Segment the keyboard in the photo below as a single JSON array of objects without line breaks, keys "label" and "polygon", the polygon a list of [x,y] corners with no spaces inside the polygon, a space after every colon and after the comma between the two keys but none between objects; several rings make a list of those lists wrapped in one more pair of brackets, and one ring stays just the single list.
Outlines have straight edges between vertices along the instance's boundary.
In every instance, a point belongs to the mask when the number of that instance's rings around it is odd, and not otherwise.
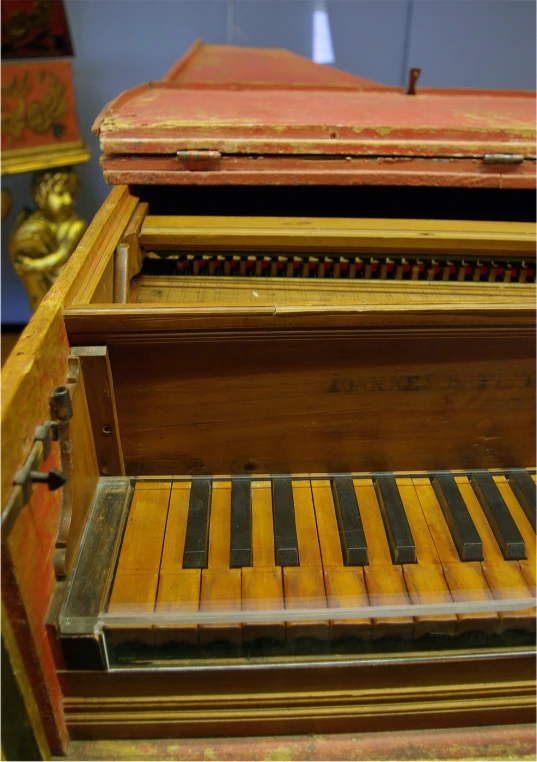
[{"label": "keyboard", "polygon": [[521,468],[503,472],[440,472],[415,474],[357,474],[200,477],[136,481],[108,606],[108,613],[164,614],[220,611],[235,612],[327,609],[326,617],[303,621],[237,621],[226,623],[157,625],[145,627],[145,637],[157,644],[174,640],[203,644],[218,640],[240,643],[266,637],[282,641],[307,637],[325,640],[348,636],[374,640],[387,636],[418,638],[424,635],[455,635],[472,631],[493,634],[511,629],[535,631],[535,610],[511,611],[483,610],[413,616],[338,618],[337,608],[483,602],[527,599],[535,595],[535,475]]}]

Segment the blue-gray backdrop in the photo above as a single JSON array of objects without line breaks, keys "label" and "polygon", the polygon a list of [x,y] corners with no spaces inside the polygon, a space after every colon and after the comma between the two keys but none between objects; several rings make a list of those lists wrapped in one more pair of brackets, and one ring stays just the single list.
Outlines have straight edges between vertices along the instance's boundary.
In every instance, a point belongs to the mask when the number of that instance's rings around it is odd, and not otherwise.
[{"label": "blue-gray backdrop", "polygon": [[[198,37],[210,43],[287,48],[305,56],[312,57],[312,17],[316,3],[312,0],[65,0],[75,54],[73,64],[78,116],[81,131],[92,150],[92,161],[79,167],[82,185],[78,200],[78,211],[90,221],[108,192],[99,168],[98,140],[90,133],[91,124],[103,105],[122,91],[148,80],[160,78]],[[535,40],[536,8],[534,0],[326,0],[335,58],[334,66],[387,84],[404,85],[410,65],[422,67],[421,86],[515,89],[535,89]],[[25,323],[30,315],[24,290],[13,270],[7,253],[7,234],[14,217],[14,210],[2,228],[2,324]],[[28,174],[4,178],[4,186],[11,190],[16,206],[31,205]]]}]

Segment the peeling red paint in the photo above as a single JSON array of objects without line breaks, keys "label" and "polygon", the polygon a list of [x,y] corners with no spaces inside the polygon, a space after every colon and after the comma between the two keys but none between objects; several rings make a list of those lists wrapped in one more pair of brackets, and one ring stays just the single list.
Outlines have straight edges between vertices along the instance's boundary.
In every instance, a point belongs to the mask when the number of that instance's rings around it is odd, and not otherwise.
[{"label": "peeling red paint", "polygon": [[[332,68],[322,67],[286,51],[197,44],[161,81],[149,83],[122,94],[102,111],[93,128],[100,137],[104,175],[108,183],[225,184],[378,184],[489,187],[535,187],[535,94],[526,92],[419,90],[412,98],[399,89],[386,87]],[[185,163],[176,158],[177,151],[221,152],[220,162]],[[518,154],[524,158],[523,164],[483,164],[484,154]],[[409,164],[391,167],[389,161],[409,160]]]},{"label": "peeling red paint", "polygon": [[236,739],[222,738],[194,740],[190,739],[139,742],[133,741],[80,741],[71,743],[66,760],[137,760],[141,759],[176,760],[258,760],[372,760],[465,760],[472,759],[495,760],[533,760],[535,756],[535,727],[531,725],[471,728],[443,730],[301,736],[255,737]]}]

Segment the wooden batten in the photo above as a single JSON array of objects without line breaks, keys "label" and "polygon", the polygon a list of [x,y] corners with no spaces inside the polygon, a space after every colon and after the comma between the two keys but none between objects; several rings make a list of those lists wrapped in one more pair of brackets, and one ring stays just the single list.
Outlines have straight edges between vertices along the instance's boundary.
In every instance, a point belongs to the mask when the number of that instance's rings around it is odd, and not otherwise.
[{"label": "wooden batten", "polygon": [[[115,250],[137,205],[137,199],[130,194],[125,186],[119,186],[117,195],[113,190],[101,208],[100,213],[108,212],[110,219],[108,225],[97,226],[95,231],[91,229],[99,216],[98,214],[88,230],[95,234],[88,239],[88,234],[83,238],[65,270],[72,270],[70,283],[64,297],[64,304],[91,303],[94,297],[99,298],[100,293],[106,294],[106,299],[112,301],[113,297],[113,259]],[[85,267],[79,267],[83,261]],[[78,263],[78,267],[73,266]]]},{"label": "wooden batten", "polygon": [[126,229],[123,237],[116,250],[114,265],[114,302],[124,304],[132,300],[131,289],[131,281],[141,271],[143,261],[139,238],[139,233],[147,213],[148,203],[139,203]]},{"label": "wooden batten", "polygon": [[94,347],[76,347],[72,348],[72,354],[79,359],[86,389],[88,407],[97,458],[99,473],[104,476],[121,476],[125,473],[112,374],[107,347],[102,346]]},{"label": "wooden batten", "polygon": [[184,216],[149,216],[145,218],[140,231],[140,245],[145,248],[162,249],[166,248],[200,250],[252,249],[258,251],[333,251],[371,253],[450,254],[508,253],[533,257],[535,252],[535,223],[438,220],[319,218]]}]

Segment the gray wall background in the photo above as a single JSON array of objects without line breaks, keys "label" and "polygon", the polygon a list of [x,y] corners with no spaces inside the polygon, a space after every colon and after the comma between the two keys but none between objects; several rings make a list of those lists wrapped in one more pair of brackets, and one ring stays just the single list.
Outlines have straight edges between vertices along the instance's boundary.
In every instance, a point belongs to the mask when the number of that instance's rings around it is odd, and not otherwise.
[{"label": "gray wall background", "polygon": [[[90,132],[92,122],[104,104],[124,90],[151,79],[159,79],[198,37],[210,43],[286,48],[309,58],[312,54],[312,0],[65,0],[75,55],[73,65],[78,117],[81,133],[91,147],[92,161],[78,168],[83,185],[78,197],[78,211],[90,221],[109,191],[100,173],[98,141]],[[536,7],[534,0],[327,0],[336,67],[388,84],[405,85],[409,66],[421,66],[420,86],[514,89],[535,89]],[[2,324],[25,323],[30,316],[25,293],[9,261],[6,239],[16,211],[23,205],[33,205],[29,192],[30,174],[3,177],[3,184],[13,193],[14,209],[2,229]]]}]

